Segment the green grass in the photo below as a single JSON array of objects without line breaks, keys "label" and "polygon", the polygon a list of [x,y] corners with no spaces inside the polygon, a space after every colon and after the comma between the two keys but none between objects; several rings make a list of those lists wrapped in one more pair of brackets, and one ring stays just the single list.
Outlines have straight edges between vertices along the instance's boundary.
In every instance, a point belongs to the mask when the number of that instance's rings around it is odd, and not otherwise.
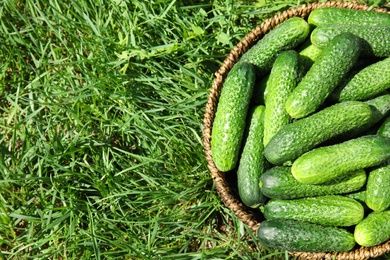
[{"label": "green grass", "polygon": [[[251,233],[232,213],[221,204],[206,166],[201,139],[204,108],[213,76],[227,54],[250,30],[267,18],[284,9],[300,5],[309,1],[241,1],[109,0],[79,0],[69,4],[60,0],[18,1],[9,0],[0,4],[0,152],[0,256],[4,259],[256,259],[287,258],[285,252],[252,250]],[[368,1],[372,6],[385,4],[380,1]]]}]

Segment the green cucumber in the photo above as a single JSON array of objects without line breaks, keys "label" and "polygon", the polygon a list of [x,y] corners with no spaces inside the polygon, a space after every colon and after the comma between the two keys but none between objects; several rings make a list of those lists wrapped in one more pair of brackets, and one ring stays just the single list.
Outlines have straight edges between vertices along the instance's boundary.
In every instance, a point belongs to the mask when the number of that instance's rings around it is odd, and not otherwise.
[{"label": "green cucumber", "polygon": [[357,243],[362,246],[368,247],[378,245],[390,239],[390,210],[388,211],[376,212],[372,212],[355,227],[354,236]]},{"label": "green cucumber", "polygon": [[383,166],[378,168],[371,171],[367,180],[366,193],[366,203],[368,207],[375,211],[382,211],[386,210],[390,208],[390,164]]},{"label": "green cucumber", "polygon": [[356,245],[353,234],[342,228],[336,227],[328,227],[317,224],[287,219],[273,219],[271,220],[266,220],[261,223],[257,231],[257,235],[261,244],[270,248],[295,252],[343,252],[350,251]]},{"label": "green cucumber", "polygon": [[336,36],[329,43],[326,48],[324,48],[317,59],[286,101],[286,109],[292,118],[302,118],[316,111],[324,102],[329,95],[336,87],[356,62],[361,50],[361,45],[358,37],[349,33],[344,33]]},{"label": "green cucumber", "polygon": [[365,26],[390,26],[390,14],[372,11],[359,10],[342,8],[327,7],[315,9],[311,12],[308,18],[308,22],[310,25],[319,26],[326,24],[354,25]]},{"label": "green cucumber", "polygon": [[364,208],[360,203],[353,199],[339,195],[327,195],[325,196],[311,197],[289,200],[278,200],[272,199],[265,205],[263,214],[266,219],[272,219],[279,218],[290,219],[309,222],[326,226],[352,226],[357,224],[364,218]]},{"label": "green cucumber", "polygon": [[[334,138],[335,140],[344,141],[358,136],[361,135],[370,129],[383,119],[390,111],[390,94],[385,94],[366,101],[365,103],[369,105],[372,111],[372,115],[370,119],[365,123],[361,126],[359,127],[346,132]],[[375,131],[374,133],[371,134],[375,134]]]},{"label": "green cucumber", "polygon": [[365,68],[379,61],[377,58],[359,58],[355,65],[347,74],[342,80],[340,83],[330,95],[329,98],[333,103],[335,103],[339,102],[340,94],[344,87],[349,83],[352,78]]},{"label": "green cucumber", "polygon": [[389,92],[386,91],[382,93],[374,98],[365,101],[366,105],[367,104],[371,107],[375,109],[377,114],[373,116],[376,117],[378,121],[382,119],[386,116],[386,114],[390,112],[390,92]]},{"label": "green cucumber", "polygon": [[[366,188],[366,203],[369,208],[375,211],[382,211],[390,209],[390,162],[387,162],[386,164],[371,171],[368,178]],[[390,116],[384,122],[377,132],[377,135],[386,137],[390,139]]]},{"label": "green cucumber", "polygon": [[351,33],[359,37],[361,46],[361,56],[372,57],[386,57],[390,56],[390,26],[359,26],[355,25],[351,26],[347,25],[323,25],[325,26],[320,26],[314,29],[311,34],[311,40],[313,44],[322,49],[325,49],[328,44],[338,35],[344,33]]},{"label": "green cucumber", "polygon": [[355,170],[379,165],[390,159],[390,138],[374,135],[366,135],[337,144],[316,148],[304,154],[294,161],[291,170],[294,177],[299,181],[306,184],[319,184],[327,182]]},{"label": "green cucumber", "polygon": [[386,90],[390,88],[390,57],[385,59],[368,66],[360,71],[340,90],[339,95],[338,101],[357,100],[366,100],[374,97]]},{"label": "green cucumber", "polygon": [[321,49],[316,46],[312,44],[310,44],[300,51],[299,54],[301,55],[303,62],[304,66],[306,69],[307,70],[311,67],[320,55],[322,51],[322,49]]},{"label": "green cucumber", "polygon": [[291,167],[283,166],[277,166],[268,170],[261,176],[259,184],[262,193],[267,197],[273,199],[293,199],[326,195],[342,194],[357,191],[365,185],[367,178],[366,173],[363,169],[355,171],[350,174],[337,179],[331,182],[321,185],[302,184],[294,178],[291,172]]},{"label": "green cucumber", "polygon": [[294,160],[304,153],[310,150],[321,143],[343,133],[360,127],[370,120],[372,113],[371,109],[366,103],[358,101],[350,101],[335,104],[305,118],[293,122],[282,127],[273,137],[265,147],[265,155],[268,161],[274,164],[279,165],[290,160]]},{"label": "green cucumber", "polygon": [[253,208],[257,207],[265,202],[265,198],[261,192],[259,185],[258,185],[261,174],[265,171],[265,167],[264,146],[262,141],[264,134],[264,114],[265,106],[258,106],[254,108],[249,117],[250,122],[247,135],[237,171],[237,183],[239,195],[243,203],[248,206]]},{"label": "green cucumber", "polygon": [[271,70],[272,65],[278,54],[285,50],[289,50],[294,48],[306,40],[309,34],[310,30],[309,26],[305,20],[299,17],[293,17],[281,23],[268,33],[253,46],[242,56],[240,60],[254,64],[256,66],[258,75],[263,75]]},{"label": "green cucumber", "polygon": [[239,62],[230,71],[224,83],[219,100],[212,129],[211,148],[213,159],[217,168],[221,171],[225,172],[234,169],[238,161],[243,135],[246,125],[246,121],[250,100],[252,95],[256,77],[255,72],[255,68],[251,63]]},{"label": "green cucumber", "polygon": [[365,189],[359,190],[361,191],[345,194],[342,195],[344,196],[353,199],[359,202],[363,207],[366,215],[367,212],[371,212],[371,209],[367,206],[366,201],[366,197],[367,193]]},{"label": "green cucumber", "polygon": [[377,123],[385,117],[390,111],[390,94],[386,94],[382,95],[366,101],[365,103],[369,105],[371,107],[372,111],[372,117],[369,123],[371,126]]},{"label": "green cucumber", "polygon": [[304,74],[304,70],[300,61],[299,54],[293,50],[289,50],[281,53],[276,59],[272,68],[265,91],[267,96],[265,100],[264,130],[264,145],[266,145],[270,140],[279,130],[283,126],[289,123],[292,119],[287,112],[284,105],[288,97],[296,86]]},{"label": "green cucumber", "polygon": [[390,138],[390,115],[389,118],[388,116],[380,127],[377,132],[377,136],[378,135],[384,136]]},{"label": "green cucumber", "polygon": [[349,198],[355,199],[355,200],[365,204],[366,198],[367,195],[366,190],[361,190],[359,191],[346,194],[343,195]]}]

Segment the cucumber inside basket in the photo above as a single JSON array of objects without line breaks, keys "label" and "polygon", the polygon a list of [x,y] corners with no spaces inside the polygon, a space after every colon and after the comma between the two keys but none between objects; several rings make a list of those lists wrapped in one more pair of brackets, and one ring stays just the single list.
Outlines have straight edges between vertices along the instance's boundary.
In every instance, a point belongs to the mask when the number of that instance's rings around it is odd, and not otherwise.
[{"label": "cucumber inside basket", "polygon": [[365,4],[341,2],[323,2],[309,4],[282,12],[267,20],[245,37],[229,54],[215,76],[206,107],[204,122],[203,142],[209,169],[215,183],[217,191],[225,205],[256,234],[256,242],[264,247],[288,251],[291,255],[308,259],[368,259],[390,252],[390,9],[371,9]]}]

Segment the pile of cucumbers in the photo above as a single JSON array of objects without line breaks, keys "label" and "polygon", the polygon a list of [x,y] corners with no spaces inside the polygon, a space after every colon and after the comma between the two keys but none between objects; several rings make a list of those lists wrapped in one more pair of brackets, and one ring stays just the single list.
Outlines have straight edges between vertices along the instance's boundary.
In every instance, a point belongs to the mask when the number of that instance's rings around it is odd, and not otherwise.
[{"label": "pile of cucumbers", "polygon": [[216,167],[221,171],[237,177],[237,189],[242,202],[249,207],[259,209],[265,218],[257,230],[257,237],[262,245],[280,250],[314,252],[347,252],[358,246],[375,246],[390,240],[390,35],[390,14],[339,8],[320,8],[311,12],[307,20],[299,17],[290,18],[277,26],[262,38],[243,55],[226,76],[219,100],[212,129],[211,150]]}]

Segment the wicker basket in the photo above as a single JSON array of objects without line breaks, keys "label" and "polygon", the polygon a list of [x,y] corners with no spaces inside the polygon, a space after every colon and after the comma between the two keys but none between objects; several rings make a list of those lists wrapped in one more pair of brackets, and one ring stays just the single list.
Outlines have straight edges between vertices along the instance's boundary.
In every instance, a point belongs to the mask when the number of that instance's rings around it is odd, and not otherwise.
[{"label": "wicker basket", "polygon": [[[347,8],[359,10],[366,10],[370,7],[361,3],[351,2],[325,2],[321,3],[315,3],[303,5],[297,8],[290,9],[280,13],[271,18],[266,20],[242,39],[229,54],[222,65],[216,73],[209,95],[204,118],[203,143],[208,164],[208,167],[210,171],[218,193],[226,207],[233,211],[236,216],[255,233],[262,220],[261,214],[245,206],[240,200],[235,189],[234,180],[229,179],[230,177],[217,169],[213,161],[211,150],[211,132],[217,106],[223,83],[229,71],[245,52],[267,33],[279,24],[292,17],[298,17],[307,18],[312,10],[323,7],[330,7]],[[380,256],[390,251],[390,240],[380,245],[371,247],[361,247],[348,252],[337,253],[317,252],[319,253],[299,252],[290,252],[290,255],[303,259],[367,259]],[[377,8],[373,11],[390,13],[387,9]]]}]

